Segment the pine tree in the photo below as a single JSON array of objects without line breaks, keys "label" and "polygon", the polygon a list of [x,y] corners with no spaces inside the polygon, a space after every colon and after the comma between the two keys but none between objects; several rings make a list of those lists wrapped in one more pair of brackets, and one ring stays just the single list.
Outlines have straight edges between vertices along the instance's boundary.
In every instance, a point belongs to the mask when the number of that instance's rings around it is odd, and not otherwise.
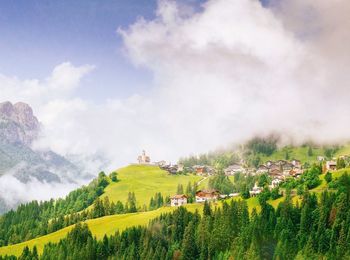
[{"label": "pine tree", "polygon": [[37,252],[37,247],[35,246],[33,247],[32,256],[32,260],[38,260],[39,259],[38,250]]},{"label": "pine tree", "polygon": [[346,164],[344,159],[342,158],[338,158],[337,161],[337,166],[336,164],[337,169],[342,169],[346,167]]},{"label": "pine tree", "polygon": [[251,260],[259,260],[261,259],[260,255],[258,251],[259,251],[258,246],[256,242],[257,241],[252,241],[252,242],[249,249],[248,250],[246,254],[246,258],[244,259]]},{"label": "pine tree", "polygon": [[128,212],[130,213],[137,212],[136,203],[136,197],[134,192],[129,192],[128,195],[127,204]]},{"label": "pine tree", "polygon": [[289,160],[290,158],[288,149],[285,153],[285,160]]},{"label": "pine tree", "polygon": [[118,173],[116,172],[112,172],[109,176],[112,181],[114,182],[118,182]]},{"label": "pine tree", "polygon": [[183,184],[182,186],[182,184],[178,184],[177,189],[177,194],[184,194]]},{"label": "pine tree", "polygon": [[103,204],[104,208],[104,216],[112,214],[111,213],[111,205],[109,199],[109,197],[107,196],[105,197],[104,198]]},{"label": "pine tree", "polygon": [[313,156],[313,150],[311,146],[309,146],[308,149],[308,155],[309,157]]},{"label": "pine tree", "polygon": [[187,226],[185,230],[184,237],[182,244],[182,258],[185,260],[194,260],[198,259],[198,252],[195,237],[195,227],[193,222],[190,222],[188,226]]},{"label": "pine tree", "polygon": [[345,223],[344,221],[341,225],[341,230],[340,228],[339,236],[337,244],[337,256],[340,260],[343,257],[347,249],[347,245],[346,236],[347,235],[345,229]]},{"label": "pine tree", "polygon": [[121,214],[125,212],[123,203],[121,201],[117,201],[116,205],[115,206],[115,213],[117,214]]},{"label": "pine tree", "polygon": [[327,172],[324,178],[328,184],[329,183],[332,181],[332,173],[328,171]]},{"label": "pine tree", "polygon": [[24,247],[24,248],[20,257],[19,256],[19,260],[31,260],[31,254],[30,250],[28,246]]},{"label": "pine tree", "polygon": [[186,188],[186,194],[188,197],[188,202],[191,203],[194,201],[195,194],[194,189],[194,187],[192,187],[191,182],[188,182],[188,184]]},{"label": "pine tree", "polygon": [[203,215],[206,216],[211,216],[211,207],[209,202],[207,201],[205,201],[204,204],[203,211]]},{"label": "pine tree", "polygon": [[208,250],[210,235],[211,230],[210,229],[210,224],[211,220],[209,217],[205,217],[205,215],[199,226],[198,237],[198,242],[200,254],[200,259],[203,260],[209,259]]},{"label": "pine tree", "polygon": [[192,187],[191,182],[188,182],[186,189],[186,194],[189,196],[193,195],[192,194]]},{"label": "pine tree", "polygon": [[250,198],[250,196],[249,187],[247,186],[246,185],[243,189],[243,191],[241,193],[242,198],[246,199]]}]

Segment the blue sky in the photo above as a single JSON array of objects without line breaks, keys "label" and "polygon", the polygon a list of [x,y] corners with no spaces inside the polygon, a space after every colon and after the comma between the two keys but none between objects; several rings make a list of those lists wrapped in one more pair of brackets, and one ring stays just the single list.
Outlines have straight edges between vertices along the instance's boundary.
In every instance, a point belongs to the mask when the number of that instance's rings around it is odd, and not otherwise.
[{"label": "blue sky", "polygon": [[142,90],[152,78],[146,70],[134,68],[123,55],[121,51],[121,38],[117,35],[116,30],[119,26],[125,28],[136,20],[139,15],[149,19],[153,17],[156,6],[156,0],[106,0],[102,1],[96,0],[71,1],[63,0],[58,1],[34,0],[20,0],[18,1],[1,1],[0,6],[0,73],[10,76],[16,76],[21,79],[46,77],[56,65],[68,60],[75,65],[92,64],[96,66],[95,71],[88,76],[83,83],[79,96],[100,101],[111,96],[124,96]]},{"label": "blue sky", "polygon": [[[141,16],[147,19],[152,19],[157,6],[157,0],[78,0],[74,1],[66,0],[55,1],[41,0],[19,0],[17,1],[1,1],[0,6],[0,73],[9,76],[15,76],[21,79],[41,78],[46,77],[57,64],[68,61],[77,66],[84,64],[93,64],[97,68],[82,82],[83,88],[77,93],[80,97],[97,102],[102,102],[109,97],[125,97],[135,93],[143,94],[151,83],[152,75],[146,70],[142,68],[136,68],[123,56],[121,37],[115,32],[118,27],[126,28]],[[181,0],[188,4],[199,4],[206,1],[202,0]]]}]

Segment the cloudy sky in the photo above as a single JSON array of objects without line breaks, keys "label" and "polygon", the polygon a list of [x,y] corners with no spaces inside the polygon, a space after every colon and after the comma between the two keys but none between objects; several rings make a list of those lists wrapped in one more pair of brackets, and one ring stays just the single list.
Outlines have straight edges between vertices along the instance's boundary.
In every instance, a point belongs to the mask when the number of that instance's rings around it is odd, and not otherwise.
[{"label": "cloudy sky", "polygon": [[87,156],[102,152],[112,163],[110,167],[117,167],[134,161],[140,151],[145,148],[154,160],[176,161],[179,156],[208,151],[227,144],[243,142],[254,135],[275,132],[283,133],[286,139],[300,142],[310,139],[327,142],[349,139],[348,129],[350,102],[349,79],[350,75],[349,26],[350,1],[344,0],[329,1],[325,0],[272,0],[268,1],[248,0],[189,0],[169,1],[165,0],[49,1],[28,0],[24,1],[1,1],[0,9],[0,101],[24,101],[32,106],[43,126],[42,136],[34,148],[49,148],[61,154],[82,154]]}]

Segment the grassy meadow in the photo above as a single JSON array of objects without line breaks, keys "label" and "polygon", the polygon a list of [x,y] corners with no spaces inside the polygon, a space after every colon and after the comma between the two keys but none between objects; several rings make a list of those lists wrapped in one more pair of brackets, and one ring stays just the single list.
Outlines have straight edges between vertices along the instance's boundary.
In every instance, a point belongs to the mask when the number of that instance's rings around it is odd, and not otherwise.
[{"label": "grassy meadow", "polygon": [[[162,214],[172,212],[176,207],[163,207],[153,211],[132,213],[108,216],[103,217],[95,219],[88,220],[84,223],[87,223],[93,235],[98,239],[102,239],[104,235],[113,235],[117,231],[122,231],[128,227],[137,226],[144,226],[148,224],[150,220],[154,219]],[[63,239],[67,234],[75,225],[70,226],[50,234],[37,238],[21,243],[4,247],[0,247],[0,255],[13,255],[18,256],[21,254],[24,247],[27,246],[31,248],[35,246],[37,247],[39,253],[43,252],[44,245],[50,242],[52,243],[56,243]],[[203,204],[189,204],[185,206],[189,211],[194,212],[198,209],[201,212]]]},{"label": "grassy meadow", "polygon": [[[164,197],[176,194],[178,184],[183,184],[184,190],[189,182],[194,183],[202,179],[202,177],[190,174],[191,175],[172,175],[156,166],[135,165],[131,165],[117,170],[119,182],[111,183],[105,188],[104,193],[101,197],[109,196],[110,201],[117,202],[118,200],[124,203],[127,201],[128,193],[133,192],[135,193],[137,204],[138,206],[149,205],[150,199],[154,196],[156,192],[160,192]],[[206,185],[206,181],[203,181],[200,186]]]},{"label": "grassy meadow", "polygon": [[[113,183],[106,187],[105,192],[102,197],[107,196],[113,201],[126,201],[128,191],[134,191],[139,205],[148,204],[151,197],[157,192],[161,192],[164,196],[175,194],[178,183],[185,185],[189,182],[199,181],[201,177],[190,175],[186,176],[182,175],[173,176],[155,166],[150,166],[133,165],[119,169],[118,174],[119,182]],[[147,225],[149,221],[159,216],[164,213],[172,212],[176,207],[162,207],[162,208],[152,211],[123,214],[103,217],[86,221],[93,235],[100,239],[105,235],[111,235],[118,231],[122,231],[129,227],[141,225]],[[55,243],[64,238],[74,225],[73,225],[50,234],[21,243],[4,247],[0,247],[0,255],[14,255],[19,256],[25,246],[32,247],[36,245],[40,254],[47,242]],[[309,191],[319,194],[328,188],[326,181],[324,179],[325,174],[321,174],[320,178],[322,182],[319,186]],[[253,197],[246,200],[249,208],[250,213],[255,207],[259,212],[260,208],[259,201],[257,197]],[[199,210],[200,214],[202,212],[203,204],[189,204],[185,207],[191,211]],[[333,178],[337,178],[346,172],[350,172],[350,168],[332,172]],[[276,208],[280,202],[284,201],[284,196],[276,200],[270,200],[267,202]],[[292,198],[294,203],[301,201],[299,195]],[[240,197],[236,197],[228,200],[238,200],[243,199]],[[209,178],[200,184],[206,186]],[[217,203],[216,206],[220,207],[221,203]]]}]

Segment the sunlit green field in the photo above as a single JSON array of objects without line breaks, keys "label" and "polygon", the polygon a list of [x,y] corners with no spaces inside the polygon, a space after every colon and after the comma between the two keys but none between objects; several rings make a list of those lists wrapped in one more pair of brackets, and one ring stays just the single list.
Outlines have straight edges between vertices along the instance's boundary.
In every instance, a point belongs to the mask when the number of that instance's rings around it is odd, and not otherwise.
[{"label": "sunlit green field", "polygon": [[338,157],[344,155],[350,155],[350,144],[348,144],[343,146],[336,152],[335,157]]},{"label": "sunlit green field", "polygon": [[[298,147],[294,147],[278,149],[278,150],[272,153],[272,155],[268,156],[261,155],[261,161],[264,162],[271,160],[275,161],[276,160],[286,159],[286,151],[288,151],[289,160],[290,159],[297,159],[301,161],[302,163],[307,162],[311,163],[316,162],[317,162],[317,156],[324,156],[325,152],[323,148],[321,147],[314,147],[312,150],[312,154],[310,157],[308,154],[309,147],[305,145],[305,147],[300,146]],[[339,150],[333,155],[336,157],[338,157],[342,155],[350,155],[350,144],[346,144],[346,145],[341,146]]]},{"label": "sunlit green field", "polygon": [[[111,201],[115,202],[120,201],[124,203],[127,202],[128,192],[134,192],[135,194],[138,206],[149,205],[150,199],[154,196],[156,192],[160,192],[164,197],[176,194],[178,184],[182,184],[185,191],[188,182],[194,183],[202,179],[201,177],[190,174],[191,175],[171,175],[167,172],[162,170],[159,167],[153,166],[135,165],[131,165],[117,170],[119,182],[115,183],[112,183],[105,188],[105,193],[100,197],[108,196]],[[201,186],[206,185],[206,181],[204,181]]]},{"label": "sunlit green field", "polygon": [[[157,192],[161,192],[164,197],[176,194],[178,184],[182,184],[185,190],[188,182],[194,183],[200,181],[202,177],[191,175],[171,175],[155,166],[135,165],[131,165],[117,170],[119,182],[115,183],[111,183],[106,187],[105,192],[101,197],[109,196],[110,200],[115,202],[119,200],[125,203],[129,192],[134,192],[135,194],[138,206],[149,205],[150,199]],[[171,211],[175,208],[165,207],[155,211],[109,216],[97,219],[89,220],[87,222],[92,232],[97,238],[101,238],[105,234],[109,235],[115,233],[116,230],[122,230],[130,226],[145,225],[152,219],[158,216],[162,213]],[[56,242],[65,237],[72,227],[68,227],[54,233],[15,245],[7,247],[0,248],[0,255],[9,254],[13,254],[17,255],[21,253],[24,246],[28,245],[30,247],[37,245],[40,253],[45,243],[52,242]],[[199,203],[185,206],[190,210],[202,207]],[[204,180],[199,187],[206,187],[208,180]]]},{"label": "sunlit green field", "polygon": [[[189,180],[193,181],[201,179],[196,176],[171,176],[155,167],[151,166],[129,166],[118,170],[120,182],[107,186],[106,193],[112,200],[126,200],[128,189],[133,189],[137,197],[143,193],[152,196],[155,192],[159,191],[166,195],[174,194],[178,183],[186,184]],[[171,212],[176,208],[164,207],[157,210],[151,211],[108,216],[96,219],[86,221],[94,236],[100,239],[105,235],[113,235],[117,230],[121,231],[126,228],[139,225],[143,226],[148,224],[150,220],[159,216],[163,213]],[[49,242],[55,243],[66,236],[73,226],[70,226],[54,233],[18,244],[5,247],[0,247],[0,255],[20,255],[24,247],[28,246],[31,248],[36,245],[40,254],[43,249],[45,244]],[[260,212],[260,205],[257,197],[253,197],[246,200],[250,212],[255,208]],[[327,188],[327,184],[324,178],[324,173],[320,177],[322,184],[310,191],[319,194]],[[185,208],[193,212],[198,209],[201,214],[203,204],[189,204]],[[346,172],[350,173],[350,169],[348,168],[332,172],[333,178],[339,177]],[[144,187],[138,189],[137,185],[141,185],[142,181],[136,177],[147,176],[154,182],[147,181]],[[284,200],[284,196],[276,200],[270,200],[267,202],[277,209],[278,204]],[[294,203],[300,202],[300,196],[294,196],[292,199]],[[140,201],[146,203],[148,199],[146,199],[140,196]],[[232,200],[238,200],[243,199],[240,197],[236,197]],[[164,185],[165,180],[170,181]],[[215,204],[220,207],[221,203]],[[122,194],[122,189],[126,194]],[[166,191],[167,188],[172,190]],[[208,178],[204,183],[208,182]]]},{"label": "sunlit green field", "polygon": [[[144,226],[148,224],[150,220],[155,218],[159,216],[164,213],[172,212],[176,207],[164,207],[157,210],[151,211],[125,214],[109,216],[99,218],[86,221],[93,235],[100,239],[105,235],[110,235],[114,234],[117,230],[122,231],[128,227],[137,226]],[[21,254],[24,247],[27,246],[31,248],[36,245],[40,254],[43,251],[44,245],[50,242],[55,243],[64,238],[67,234],[74,226],[70,226],[56,232],[34,239],[21,243],[14,245],[4,247],[0,247],[0,255],[14,255],[18,256]],[[190,204],[185,206],[189,211],[193,212],[196,210],[202,211],[203,204]]]},{"label": "sunlit green field", "polygon": [[[308,156],[308,147],[295,147],[288,149],[289,154],[288,154],[290,159],[297,159],[301,161],[302,163],[307,162],[316,162],[317,160],[317,156],[321,155],[322,157],[324,154],[324,150],[321,148],[313,148],[312,152],[312,156]],[[274,160],[272,161],[279,160],[284,160],[286,156],[286,150],[282,149],[275,151],[272,155],[268,156],[262,156],[261,158],[262,162],[265,162],[269,160]]]}]

